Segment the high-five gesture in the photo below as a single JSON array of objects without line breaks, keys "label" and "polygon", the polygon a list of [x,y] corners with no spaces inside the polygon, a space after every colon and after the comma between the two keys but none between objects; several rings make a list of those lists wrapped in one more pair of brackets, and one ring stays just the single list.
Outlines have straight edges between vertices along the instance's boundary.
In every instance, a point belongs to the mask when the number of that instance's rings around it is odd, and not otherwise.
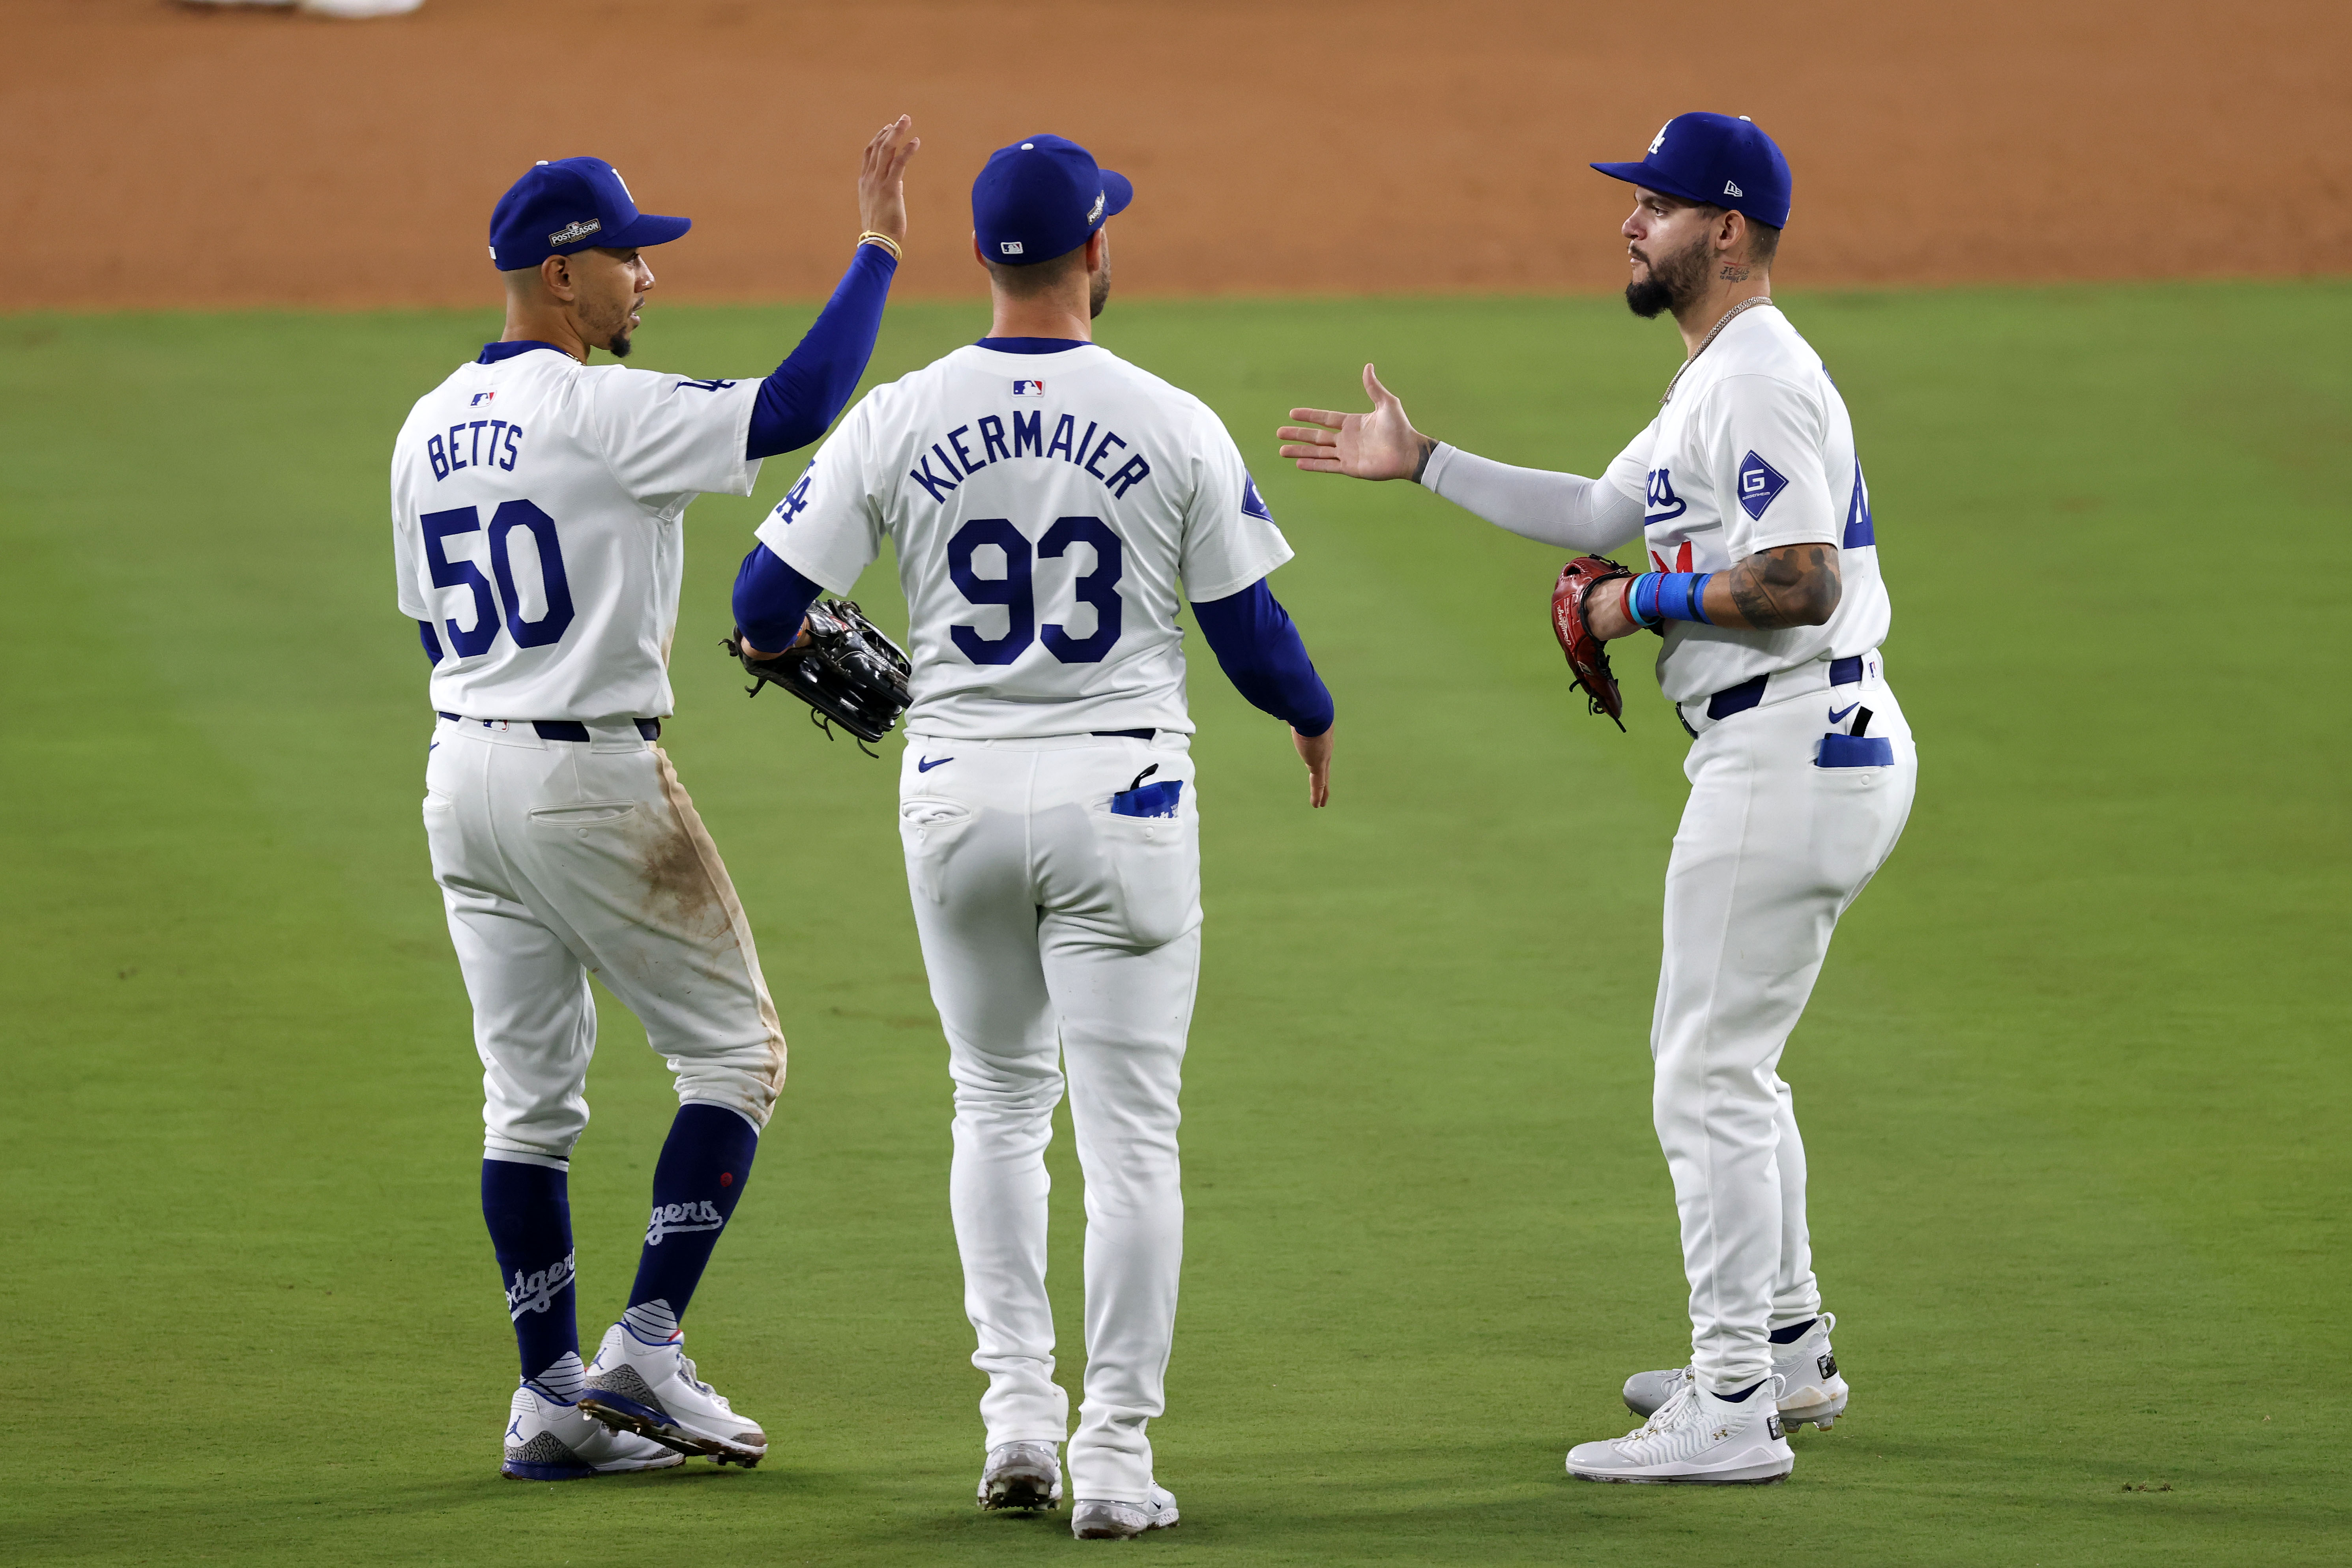
[{"label": "high-five gesture", "polygon": [[907,135],[911,129],[911,118],[904,114],[880,130],[866,146],[857,189],[862,227],[866,232],[881,235],[898,246],[904,243],[908,226],[903,186],[903,171],[921,144],[919,138]]},{"label": "high-five gesture", "polygon": [[1380,382],[1370,363],[1363,368],[1363,384],[1374,405],[1369,414],[1349,414],[1310,408],[1292,408],[1291,418],[1311,423],[1277,427],[1281,457],[1293,459],[1303,471],[1337,473],[1373,480],[1417,478],[1436,443],[1412,427],[1398,398]]}]

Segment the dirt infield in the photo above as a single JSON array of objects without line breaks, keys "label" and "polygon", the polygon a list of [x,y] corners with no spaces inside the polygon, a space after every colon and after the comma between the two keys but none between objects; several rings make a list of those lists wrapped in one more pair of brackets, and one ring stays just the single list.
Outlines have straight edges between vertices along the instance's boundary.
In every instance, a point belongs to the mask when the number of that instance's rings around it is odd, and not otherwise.
[{"label": "dirt infield", "polygon": [[783,6],[733,0],[432,0],[414,17],[357,24],[142,0],[4,0],[11,67],[0,93],[0,207],[13,219],[6,310],[126,306],[478,303],[491,297],[483,236],[496,194],[531,160],[592,151],[614,160],[649,206],[698,220],[661,268],[671,298],[805,298],[831,286],[856,226],[849,186],[857,143],[891,113],[912,111],[928,143],[913,180],[916,230],[902,288],[936,296],[972,288],[963,193],[988,149],[1042,128],[1074,135],[1137,181],[1137,205],[1119,222],[1121,289],[1159,294],[1613,289],[1624,189],[1582,168],[1588,158],[1636,156],[1661,121],[1686,107],[1749,113],[1781,140],[1796,173],[1796,204],[1780,271],[1791,285],[2343,273],[2352,254],[2352,9],[2335,0],[2212,5],[2187,0],[1986,0],[1934,9],[1825,0],[1717,11],[1500,1],[1324,6],[919,0]]}]

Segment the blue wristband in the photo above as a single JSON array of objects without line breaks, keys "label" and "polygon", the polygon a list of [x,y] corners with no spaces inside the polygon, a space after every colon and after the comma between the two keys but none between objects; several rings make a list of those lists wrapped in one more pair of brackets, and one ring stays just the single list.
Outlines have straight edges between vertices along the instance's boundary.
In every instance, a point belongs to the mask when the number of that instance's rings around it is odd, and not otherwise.
[{"label": "blue wristband", "polygon": [[1662,617],[1713,625],[1703,610],[1703,595],[1712,573],[1648,573],[1638,576],[1627,602],[1632,616],[1645,626]]},{"label": "blue wristband", "polygon": [[1634,576],[1625,597],[1624,605],[1629,616],[1638,626],[1645,628],[1654,626],[1659,618],[1656,606],[1659,573],[1644,573]]}]

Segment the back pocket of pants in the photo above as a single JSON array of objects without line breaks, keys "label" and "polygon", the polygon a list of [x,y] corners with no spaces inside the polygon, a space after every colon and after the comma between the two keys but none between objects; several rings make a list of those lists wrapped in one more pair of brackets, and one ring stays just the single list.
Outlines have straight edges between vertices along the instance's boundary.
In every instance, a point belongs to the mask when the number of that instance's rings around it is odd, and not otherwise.
[{"label": "back pocket of pants", "polygon": [[934,797],[912,797],[900,802],[899,829],[912,890],[933,903],[946,901],[946,868],[954,849],[973,821],[973,811],[963,804]]},{"label": "back pocket of pants", "polygon": [[1197,817],[1188,806],[1179,806],[1168,816],[1134,816],[1113,812],[1108,802],[1089,813],[1099,840],[1114,871],[1121,902],[1118,923],[1127,938],[1139,948],[1156,948],[1196,927],[1201,921]]}]

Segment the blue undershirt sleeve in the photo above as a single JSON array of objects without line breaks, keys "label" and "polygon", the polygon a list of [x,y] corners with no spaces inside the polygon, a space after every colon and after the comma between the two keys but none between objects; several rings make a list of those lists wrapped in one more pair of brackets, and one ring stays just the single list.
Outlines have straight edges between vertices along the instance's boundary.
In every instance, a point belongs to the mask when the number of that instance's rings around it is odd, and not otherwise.
[{"label": "blue undershirt sleeve", "polygon": [[799,573],[761,542],[744,558],[733,591],[733,607],[737,626],[751,646],[766,653],[781,653],[797,639],[803,619],[823,591],[821,585]]},{"label": "blue undershirt sleeve", "polygon": [[431,622],[419,620],[417,624],[420,631],[422,645],[430,663],[436,667],[444,656],[442,646]]},{"label": "blue undershirt sleeve", "polygon": [[1224,598],[1192,604],[1197,622],[1224,673],[1243,696],[1255,707],[1287,722],[1303,736],[1318,736],[1330,728],[1335,717],[1334,702],[1315,668],[1291,619],[1271,593],[1265,578],[1244,591]]},{"label": "blue undershirt sleeve", "polygon": [[825,307],[793,352],[761,383],[749,426],[746,457],[757,460],[805,446],[821,437],[849,400],[871,357],[897,261],[882,246],[859,245],[851,265]]}]

